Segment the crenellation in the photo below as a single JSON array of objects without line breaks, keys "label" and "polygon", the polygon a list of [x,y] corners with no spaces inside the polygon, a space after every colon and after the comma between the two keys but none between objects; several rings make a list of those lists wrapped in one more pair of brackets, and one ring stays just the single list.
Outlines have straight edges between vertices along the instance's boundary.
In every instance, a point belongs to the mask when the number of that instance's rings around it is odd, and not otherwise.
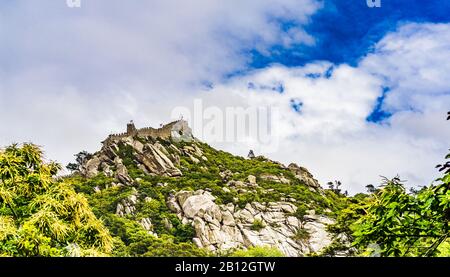
[{"label": "crenellation", "polygon": [[157,129],[150,127],[146,127],[138,129],[135,126],[133,121],[127,124],[127,132],[114,134],[110,134],[103,144],[108,144],[115,141],[128,137],[132,137],[137,136],[142,137],[146,137],[166,139],[172,138],[182,140],[190,140],[193,138],[191,129],[188,125],[186,121],[182,120],[178,120],[167,124]]}]

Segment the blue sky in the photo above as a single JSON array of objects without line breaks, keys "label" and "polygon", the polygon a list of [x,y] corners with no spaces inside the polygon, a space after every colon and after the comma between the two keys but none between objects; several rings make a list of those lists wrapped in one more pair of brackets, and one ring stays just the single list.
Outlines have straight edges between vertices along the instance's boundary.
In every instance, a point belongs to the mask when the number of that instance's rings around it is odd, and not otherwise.
[{"label": "blue sky", "polygon": [[[407,22],[419,22],[445,23],[450,21],[450,2],[434,0],[425,2],[421,1],[400,0],[382,1],[382,8],[367,8],[366,1],[347,1],[332,0],[323,2],[323,7],[310,18],[310,22],[304,28],[306,32],[315,38],[315,43],[311,45],[300,44],[287,47],[280,45],[273,45],[268,52],[263,53],[254,49],[247,51],[251,58],[248,66],[249,70],[268,67],[272,64],[280,64],[290,67],[302,66],[308,63],[320,60],[325,60],[337,64],[343,63],[355,66],[362,58],[372,51],[373,46],[389,32],[395,31],[399,24]],[[378,123],[390,117],[391,113],[383,110],[382,105],[389,88],[383,88],[384,92],[378,99],[374,109],[366,119],[371,122]],[[298,27],[295,23],[278,19],[280,25],[283,30]],[[293,105],[293,109],[298,112],[298,105]]]},{"label": "blue sky", "polygon": [[368,8],[365,0],[340,1],[334,0],[193,0],[189,1],[169,0],[142,1],[138,0],[81,0],[81,8],[68,8],[65,0],[18,1],[0,1],[0,137],[0,145],[31,141],[43,146],[49,158],[65,164],[80,150],[96,151],[108,133],[122,132],[126,123],[132,118],[138,126],[157,126],[172,119],[172,112],[177,106],[192,108],[195,99],[202,99],[204,106],[225,110],[229,107],[270,107],[279,109],[275,121],[280,132],[275,136],[279,146],[272,150],[249,135],[246,140],[229,143],[206,137],[200,138],[216,147],[245,156],[249,149],[285,163],[295,162],[308,168],[323,183],[339,179],[350,192],[362,191],[367,183],[379,184],[380,175],[392,177],[398,174],[411,185],[430,184],[438,175],[433,165],[440,163],[448,148],[450,129],[444,118],[450,104],[450,1],[381,0],[382,8]]},{"label": "blue sky", "polygon": [[[275,44],[271,50],[270,55],[262,54],[257,51],[249,51],[253,57],[250,68],[261,68],[273,63],[280,63],[287,66],[300,66],[315,60],[326,60],[337,64],[341,63],[356,64],[360,58],[370,52],[372,46],[387,33],[396,29],[398,24],[406,22],[423,22],[444,23],[450,21],[450,2],[435,0],[428,1],[412,0],[388,0],[382,1],[382,8],[368,8],[365,1],[325,0],[323,8],[311,16],[309,25],[305,26],[305,30],[316,39],[316,44],[309,46],[302,45],[286,48]],[[295,24],[281,21],[284,29],[292,28]]]}]

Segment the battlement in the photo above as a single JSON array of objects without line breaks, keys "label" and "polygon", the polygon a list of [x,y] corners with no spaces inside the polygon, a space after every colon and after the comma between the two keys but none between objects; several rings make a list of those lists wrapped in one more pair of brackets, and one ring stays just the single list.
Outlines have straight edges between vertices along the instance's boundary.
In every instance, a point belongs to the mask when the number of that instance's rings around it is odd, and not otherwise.
[{"label": "battlement", "polygon": [[106,140],[101,143],[106,144],[114,142],[127,137],[133,137],[137,136],[142,137],[146,137],[166,139],[170,139],[188,141],[193,140],[192,131],[188,124],[186,120],[177,120],[162,126],[159,128],[146,127],[138,129],[135,126],[133,121],[127,124],[127,131],[123,133],[110,134]]}]

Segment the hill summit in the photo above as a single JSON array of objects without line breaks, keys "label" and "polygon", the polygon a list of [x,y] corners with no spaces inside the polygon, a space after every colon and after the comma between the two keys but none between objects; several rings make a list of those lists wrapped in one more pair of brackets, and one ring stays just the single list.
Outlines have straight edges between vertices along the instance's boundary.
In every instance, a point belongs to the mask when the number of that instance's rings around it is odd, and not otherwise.
[{"label": "hill summit", "polygon": [[[84,158],[79,168],[80,178],[88,179],[76,188],[86,194],[97,216],[102,217],[114,236],[127,248],[136,243],[141,243],[144,250],[141,254],[154,255],[154,243],[133,242],[133,232],[145,232],[154,240],[169,238],[174,247],[186,247],[214,255],[224,255],[240,249],[256,247],[269,247],[286,256],[301,256],[319,253],[332,243],[332,239],[326,227],[333,222],[334,212],[339,209],[339,199],[327,190],[323,190],[311,173],[305,168],[293,163],[287,166],[262,156],[243,158],[213,148],[195,138],[186,120],[178,120],[157,128],[137,129],[131,121],[127,126],[127,132],[108,136],[99,151]],[[134,226],[132,232],[125,225]],[[201,255],[194,251],[187,255]]]}]

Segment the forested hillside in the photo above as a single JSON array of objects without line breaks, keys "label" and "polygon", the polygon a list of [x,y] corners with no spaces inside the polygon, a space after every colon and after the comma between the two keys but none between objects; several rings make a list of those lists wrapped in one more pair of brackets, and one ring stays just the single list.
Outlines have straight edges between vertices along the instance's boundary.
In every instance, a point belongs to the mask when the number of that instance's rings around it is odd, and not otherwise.
[{"label": "forested hillside", "polygon": [[0,255],[5,256],[448,256],[450,252],[449,236],[450,204],[450,154],[445,157],[446,161],[437,167],[443,176],[430,185],[407,191],[401,177],[384,178],[379,186],[367,185],[367,193],[349,196],[340,189],[340,182],[329,183],[327,188],[322,187],[307,169],[296,164],[284,165],[262,156],[239,157],[213,148],[195,139],[177,139],[135,135],[105,141],[102,148],[96,153],[79,152],[74,163],[67,166],[71,173],[64,176],[60,175],[61,165],[44,161],[42,149],[32,144],[12,145],[0,150]]}]

